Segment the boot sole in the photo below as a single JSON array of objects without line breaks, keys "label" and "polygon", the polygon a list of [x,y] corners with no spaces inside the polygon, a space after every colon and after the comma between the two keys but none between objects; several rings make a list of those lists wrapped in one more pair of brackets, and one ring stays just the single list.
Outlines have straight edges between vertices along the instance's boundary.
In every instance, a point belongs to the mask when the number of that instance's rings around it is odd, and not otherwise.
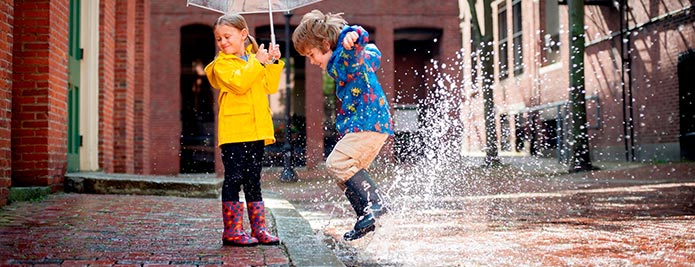
[{"label": "boot sole", "polygon": [[346,235],[344,235],[344,240],[347,241],[351,241],[362,238],[363,237],[369,233],[375,231],[376,227],[376,225],[374,224],[358,231],[351,230],[352,233],[354,231],[356,234],[350,237]]},{"label": "boot sole", "polygon": [[250,243],[246,244],[242,243],[236,243],[231,241],[227,241],[223,240],[223,245],[226,246],[244,247],[256,246],[260,244],[258,243]]}]

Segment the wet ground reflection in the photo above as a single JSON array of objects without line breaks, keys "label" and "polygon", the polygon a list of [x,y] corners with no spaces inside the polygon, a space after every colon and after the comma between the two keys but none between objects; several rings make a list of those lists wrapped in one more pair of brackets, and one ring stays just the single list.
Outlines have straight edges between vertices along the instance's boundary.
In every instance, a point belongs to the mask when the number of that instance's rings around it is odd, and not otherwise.
[{"label": "wet ground reflection", "polygon": [[[531,172],[518,172],[509,169],[494,173],[469,170],[466,178],[448,179],[432,182],[438,188],[427,190],[431,195],[417,194],[423,192],[407,187],[393,186],[387,189],[394,211],[383,219],[377,232],[357,241],[340,242],[341,235],[353,225],[353,216],[348,204],[332,183],[320,179],[304,180],[296,184],[268,183],[267,189],[279,192],[294,204],[311,223],[318,237],[323,237],[348,266],[632,266],[695,266],[695,178],[690,174],[695,164],[691,164],[678,165],[669,173],[657,171],[648,174],[649,167],[607,170],[584,174],[556,174],[541,176]],[[395,178],[383,175],[380,184],[389,185]]]}]

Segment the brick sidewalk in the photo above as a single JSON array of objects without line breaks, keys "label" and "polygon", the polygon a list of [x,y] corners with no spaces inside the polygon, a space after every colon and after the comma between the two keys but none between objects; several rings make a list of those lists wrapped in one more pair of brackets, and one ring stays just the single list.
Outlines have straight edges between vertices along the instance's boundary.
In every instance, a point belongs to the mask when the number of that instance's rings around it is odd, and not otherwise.
[{"label": "brick sidewalk", "polygon": [[[218,265],[241,266],[290,266],[290,260],[284,246],[259,246],[244,248],[222,246],[221,238],[222,232],[221,205],[219,199],[208,199],[150,196],[68,194],[54,194],[39,202],[20,202],[4,207],[0,214],[0,266],[17,265],[108,266],[147,266],[168,265],[191,266]],[[273,220],[268,219],[269,228],[273,228]],[[248,232],[248,220],[244,220]]]}]

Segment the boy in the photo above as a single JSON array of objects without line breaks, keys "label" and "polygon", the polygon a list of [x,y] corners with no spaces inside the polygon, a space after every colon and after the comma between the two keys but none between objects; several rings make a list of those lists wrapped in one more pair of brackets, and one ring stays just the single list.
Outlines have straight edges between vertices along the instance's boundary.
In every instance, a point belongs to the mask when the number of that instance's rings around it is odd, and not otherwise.
[{"label": "boy", "polygon": [[295,48],[299,53],[309,58],[312,65],[317,65],[327,72],[336,82],[336,94],[342,102],[336,121],[336,127],[342,137],[326,160],[326,167],[336,179],[356,213],[357,219],[353,229],[343,235],[346,241],[358,239],[375,229],[376,219],[388,211],[375,183],[366,170],[378,154],[384,143],[393,132],[389,105],[375,73],[380,63],[381,53],[375,45],[369,43],[368,34],[361,26],[348,26],[340,14],[324,14],[316,9],[304,15],[292,38]]}]

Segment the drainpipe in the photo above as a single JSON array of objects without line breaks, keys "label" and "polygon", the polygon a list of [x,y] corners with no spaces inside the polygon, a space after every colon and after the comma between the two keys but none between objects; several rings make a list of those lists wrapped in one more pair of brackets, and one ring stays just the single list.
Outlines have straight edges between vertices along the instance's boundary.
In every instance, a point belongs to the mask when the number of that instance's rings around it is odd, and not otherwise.
[{"label": "drainpipe", "polygon": [[[628,106],[629,116],[628,125],[630,132],[630,161],[635,161],[635,142],[634,117],[633,110],[634,112],[633,101],[634,100],[633,93],[632,73],[631,40],[631,30],[626,33],[627,41],[626,40],[627,55],[627,64],[628,86]],[[626,15],[625,20],[625,24],[626,28],[630,28],[629,27]],[[625,0],[625,12],[627,12],[627,0]]]},{"label": "drainpipe", "polygon": [[297,182],[299,178],[296,172],[293,168],[292,162],[293,158],[293,148],[290,142],[291,134],[291,121],[292,123],[291,114],[291,79],[290,81],[291,71],[290,40],[291,40],[290,29],[290,20],[293,14],[289,10],[284,14],[285,18],[285,56],[286,60],[285,64],[286,78],[286,116],[285,137],[285,141],[283,147],[283,162],[284,160],[283,170],[280,176],[280,181],[285,182]]},{"label": "drainpipe", "polygon": [[[620,18],[621,46],[621,77],[622,97],[623,119],[623,129],[625,156],[625,161],[634,161],[634,137],[633,108],[632,86],[631,77],[632,79],[630,49],[630,32],[628,29],[628,23],[626,15],[627,9],[627,0],[621,0],[619,8]],[[628,77],[627,82],[625,78],[626,74]],[[629,86],[625,84],[629,82]]]}]

